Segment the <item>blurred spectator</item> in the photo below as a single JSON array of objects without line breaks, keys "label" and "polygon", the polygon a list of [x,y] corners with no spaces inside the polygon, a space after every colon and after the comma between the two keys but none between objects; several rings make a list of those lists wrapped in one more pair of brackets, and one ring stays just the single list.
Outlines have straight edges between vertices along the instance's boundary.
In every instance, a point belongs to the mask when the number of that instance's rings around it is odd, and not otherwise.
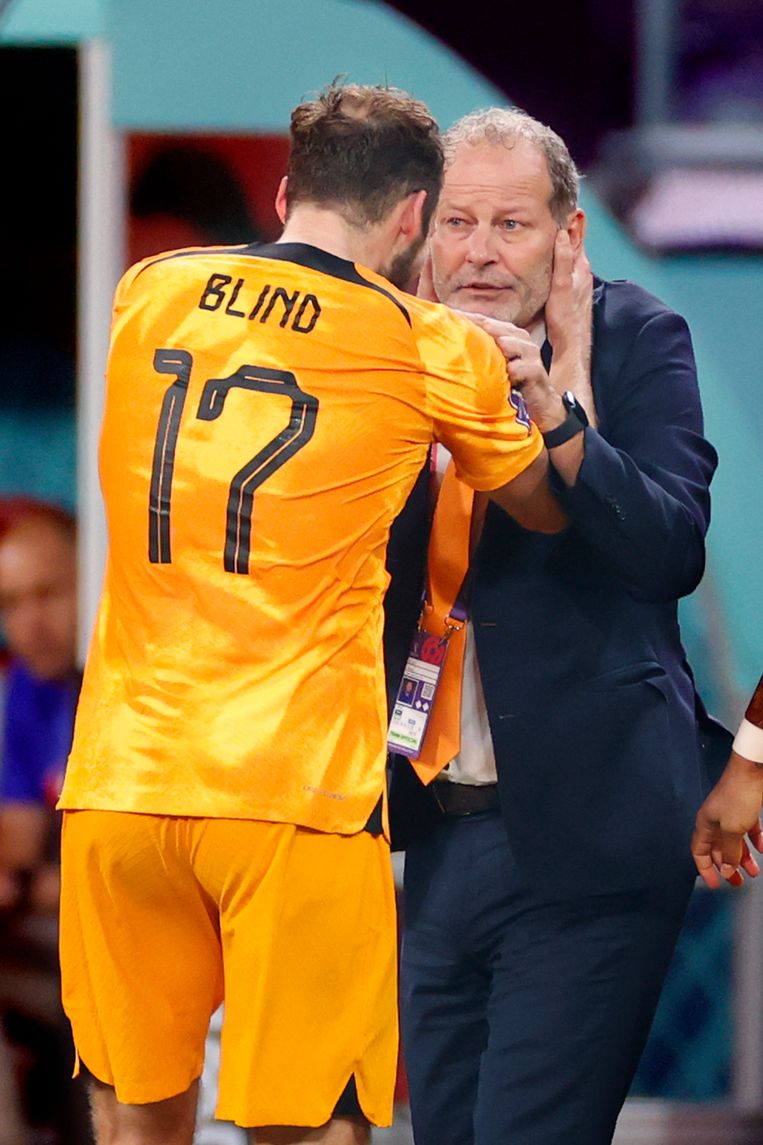
[{"label": "blurred spectator", "polygon": [[129,263],[162,251],[197,245],[234,245],[258,241],[260,236],[251,216],[244,190],[225,161],[213,153],[190,144],[167,146],[151,159],[133,184],[130,195]]},{"label": "blurred spectator", "polygon": [[[76,666],[76,555],[74,519],[64,510],[44,503],[17,501],[0,512],[0,614],[9,656],[5,675],[0,793],[0,1005],[6,1037],[19,1061],[26,1061],[19,1103],[30,1123],[24,1141],[43,1140],[68,1145],[83,1145],[90,1140],[84,1088],[70,1081],[74,1057],[70,1031],[61,1006],[57,954],[57,913],[59,893],[59,817],[54,809],[70,744],[79,682]],[[30,1137],[34,1127],[49,1130],[46,1137]]]}]

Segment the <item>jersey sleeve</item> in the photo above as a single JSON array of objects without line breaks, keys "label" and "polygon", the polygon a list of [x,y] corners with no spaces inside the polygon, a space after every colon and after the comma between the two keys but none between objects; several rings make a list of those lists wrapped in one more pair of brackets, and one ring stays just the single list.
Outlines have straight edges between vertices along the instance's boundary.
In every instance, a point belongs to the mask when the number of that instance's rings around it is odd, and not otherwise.
[{"label": "jersey sleeve", "polygon": [[539,431],[530,418],[520,394],[511,389],[504,358],[492,338],[472,323],[440,306],[434,307],[435,314],[427,313],[420,349],[427,378],[427,397],[437,439],[445,445],[453,456],[458,477],[477,491],[491,491],[508,483],[528,467],[543,450],[543,442]]}]

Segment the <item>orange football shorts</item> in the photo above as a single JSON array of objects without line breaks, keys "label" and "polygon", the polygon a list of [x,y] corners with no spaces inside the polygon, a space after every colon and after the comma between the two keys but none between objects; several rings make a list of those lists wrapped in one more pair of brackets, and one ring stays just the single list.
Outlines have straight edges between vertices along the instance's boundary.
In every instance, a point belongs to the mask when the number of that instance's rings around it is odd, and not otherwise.
[{"label": "orange football shorts", "polygon": [[364,831],[347,837],[262,821],[166,817],[108,811],[77,811],[64,813],[62,857],[61,953],[64,1006],[72,1024],[78,1056],[94,1077],[114,1087],[121,1103],[145,1104],[184,1092],[201,1073],[209,1018],[224,999],[217,1117],[244,1126],[278,1125],[319,1126],[327,1122],[353,1074],[361,1109],[372,1125],[390,1125],[397,1056],[395,901],[388,843]]}]

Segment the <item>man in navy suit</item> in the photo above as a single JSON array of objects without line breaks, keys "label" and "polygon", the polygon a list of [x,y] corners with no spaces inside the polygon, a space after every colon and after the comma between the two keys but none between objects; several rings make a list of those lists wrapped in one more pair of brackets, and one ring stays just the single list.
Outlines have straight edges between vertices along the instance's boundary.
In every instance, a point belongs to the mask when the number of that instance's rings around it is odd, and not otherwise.
[{"label": "man in navy suit", "polygon": [[[643,1048],[695,877],[688,846],[693,819],[708,787],[705,765],[713,737],[725,734],[704,714],[680,640],[676,601],[696,589],[703,572],[715,451],[705,439],[690,335],[684,319],[632,282],[593,279],[583,249],[585,220],[577,200],[578,173],[561,138],[520,111],[497,109],[465,117],[446,134],[446,179],[431,238],[432,284],[439,300],[470,314],[496,337],[507,358],[511,378],[546,440],[568,528],[553,537],[526,532],[494,505],[488,505],[474,555],[458,756],[425,788],[404,758],[395,760],[391,793],[393,843],[407,844],[401,995],[403,1032],[416,1145],[606,1145],[611,1137]],[[422,476],[390,545],[387,647],[390,678],[398,681],[420,597],[429,474]]]}]

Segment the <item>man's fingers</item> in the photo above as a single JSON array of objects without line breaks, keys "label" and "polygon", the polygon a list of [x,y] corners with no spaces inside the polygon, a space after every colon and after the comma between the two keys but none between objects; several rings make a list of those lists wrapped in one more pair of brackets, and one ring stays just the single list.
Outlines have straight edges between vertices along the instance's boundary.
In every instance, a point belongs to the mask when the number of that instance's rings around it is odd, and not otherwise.
[{"label": "man's fingers", "polygon": [[716,865],[719,869],[721,877],[733,886],[741,886],[744,882],[740,867],[751,877],[756,877],[759,872],[759,867],[757,862],[753,857],[741,832],[721,831],[721,851],[716,853]]},{"label": "man's fingers", "polygon": [[751,877],[757,877],[760,872],[760,867],[757,861],[750,851],[748,845],[744,842],[742,852],[741,865],[746,874]]},{"label": "man's fingers", "polygon": [[[717,889],[722,878],[732,887],[738,887],[744,884],[743,873],[753,878],[759,875],[760,867],[750,850],[743,830],[733,831],[722,828],[718,819],[710,816],[703,806],[698,814],[691,844],[691,852],[699,875],[710,889]],[[746,833],[759,850],[763,844],[763,828],[758,820]]]},{"label": "man's fingers", "polygon": [[695,863],[699,875],[710,890],[715,890],[719,888],[721,884],[721,880],[718,872],[716,868],[708,858],[705,866],[702,861],[695,856]]},{"label": "man's fingers", "polygon": [[552,288],[563,289],[568,288],[571,282],[574,258],[569,236],[566,230],[560,229],[557,233],[554,246],[554,258],[552,276]]},{"label": "man's fingers", "polygon": [[517,338],[526,342],[531,342],[528,332],[509,322],[476,312],[462,310],[454,307],[452,311],[473,322],[496,339],[503,337],[510,337]]},{"label": "man's fingers", "polygon": [[752,854],[746,842],[738,834],[729,834],[724,836],[720,863],[715,863],[719,868],[721,877],[732,886],[737,887],[743,885],[744,880],[742,871],[753,879],[760,874],[760,866]]},{"label": "man's fingers", "polygon": [[534,358],[539,358],[538,348],[526,332],[520,328],[506,322],[476,313],[461,311],[456,311],[482,329],[492,337],[508,361],[518,358],[527,353]]},{"label": "man's fingers", "polygon": [[495,339],[497,344],[507,361],[513,361],[522,357],[527,348],[522,342],[515,338],[510,336],[502,336]]},{"label": "man's fingers", "polygon": [[584,249],[581,246],[575,265],[577,270],[587,278],[591,277],[592,271],[590,262]]},{"label": "man's fingers", "polygon": [[[460,314],[477,325],[492,337],[510,366],[512,380],[521,383],[537,373],[539,368],[543,368],[538,348],[526,332],[510,323],[476,313],[455,310]],[[522,360],[526,355],[526,361]]]},{"label": "man's fingers", "polygon": [[751,842],[759,852],[763,852],[763,827],[759,819],[749,830],[748,834]]},{"label": "man's fingers", "polygon": [[699,875],[710,889],[717,889],[720,885],[720,879],[716,865],[713,858],[713,851],[716,840],[716,834],[714,826],[704,818],[700,811],[691,843],[691,852]]},{"label": "man's fingers", "polygon": [[726,830],[720,830],[720,862],[722,873],[726,878],[725,869],[736,869],[741,863],[744,845],[743,833]]},{"label": "man's fingers", "polygon": [[431,255],[427,255],[425,259],[420,273],[416,292],[418,297],[435,302],[439,301],[435,293],[432,276],[432,268]]},{"label": "man's fingers", "polygon": [[713,858],[713,848],[715,841],[715,832],[707,824],[698,822],[692,837],[692,857],[699,873],[711,889],[721,885]]}]

